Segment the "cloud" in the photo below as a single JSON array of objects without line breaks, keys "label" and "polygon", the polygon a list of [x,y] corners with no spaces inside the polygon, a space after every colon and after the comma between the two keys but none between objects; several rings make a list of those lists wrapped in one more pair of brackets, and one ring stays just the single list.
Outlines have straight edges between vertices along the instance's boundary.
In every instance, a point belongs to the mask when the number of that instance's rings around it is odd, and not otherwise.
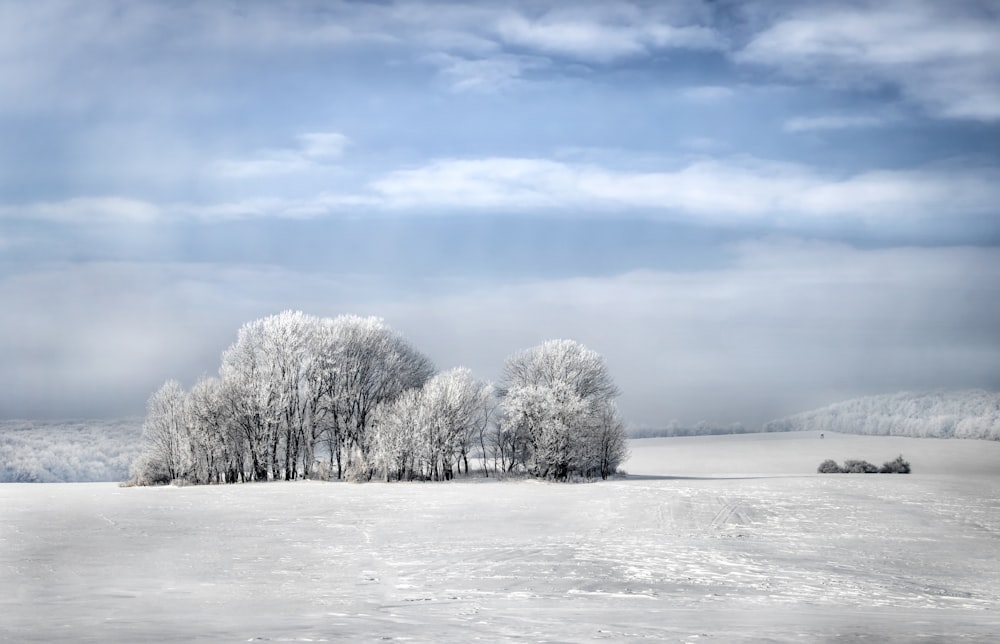
[{"label": "cloud", "polygon": [[681,147],[701,153],[706,153],[727,148],[727,143],[711,137],[688,137],[681,140],[679,144]]},{"label": "cloud", "polygon": [[642,271],[608,277],[541,281],[486,287],[458,294],[421,299],[419,308],[407,303],[385,309],[387,319],[401,327],[442,366],[464,364],[495,378],[504,357],[514,350],[554,337],[572,337],[604,354],[623,391],[623,408],[631,422],[657,424],[675,417],[691,423],[700,419],[753,423],[864,392],[963,386],[999,387],[1000,285],[990,276],[1000,269],[997,249],[901,249],[865,251],[839,245],[784,239],[738,245],[734,263],[730,268],[695,272]]},{"label": "cloud", "polygon": [[503,17],[497,22],[496,30],[503,42],[533,50],[589,62],[606,63],[619,59],[643,55],[659,49],[687,49],[704,50],[719,49],[724,45],[721,36],[710,28],[698,25],[672,25],[657,16],[642,12],[633,6],[625,5],[626,9],[600,11],[598,7],[578,8],[572,11],[551,11],[533,20],[518,12]]},{"label": "cloud", "polygon": [[548,60],[539,57],[505,54],[498,54],[483,58],[470,58],[444,53],[436,53],[423,58],[440,69],[440,73],[450,82],[452,89],[458,92],[480,92],[491,93],[507,89],[514,85],[521,83],[526,72],[548,68],[550,64]]},{"label": "cloud", "polygon": [[96,0],[84,6],[69,0],[41,0],[22,4],[4,4],[0,11],[0,106],[22,110],[89,109],[96,105],[119,104],[159,105],[167,94],[172,104],[203,100],[201,92],[191,90],[229,65],[228,56],[260,52],[299,51],[313,47],[341,46],[378,39],[361,20],[349,25],[324,18],[304,5],[297,8],[284,4],[252,2],[242,3],[236,13],[228,5],[199,3],[174,6],[167,3],[132,3],[113,0]]},{"label": "cloud", "polygon": [[672,419],[758,422],[861,393],[944,387],[1000,387],[1000,253],[996,248],[908,248],[869,250],[791,239],[769,239],[733,246],[731,265],[704,271],[640,271],[600,277],[481,283],[457,278],[425,284],[418,292],[398,295],[381,278],[296,271],[271,267],[198,264],[109,263],[55,266],[0,278],[0,347],[6,366],[0,373],[0,416],[140,413],[145,399],[165,378],[177,378],[187,384],[217,368],[219,356],[244,321],[292,307],[322,316],[350,313],[382,315],[443,368],[464,364],[484,378],[498,378],[505,356],[549,338],[573,337],[603,354],[623,391],[622,406],[630,422],[656,424]]},{"label": "cloud", "polygon": [[79,225],[101,223],[148,223],[160,220],[164,211],[157,205],[144,201],[115,196],[106,197],[83,197],[51,202],[41,202],[19,205],[0,205],[0,219],[40,220]]},{"label": "cloud", "polygon": [[1000,59],[1000,25],[987,7],[969,2],[892,2],[860,7],[837,4],[807,5],[780,19],[758,34],[736,56],[736,61],[773,67],[793,78],[814,80],[838,86],[872,88],[887,84],[898,89],[905,96],[939,117],[991,121],[1000,120],[1000,73],[995,61]]},{"label": "cloud", "polygon": [[337,132],[312,132],[299,135],[301,155],[309,159],[320,160],[339,159],[342,155],[349,142],[346,136]]},{"label": "cloud", "polygon": [[[850,174],[824,173],[809,166],[747,158],[703,159],[654,171],[620,169],[594,163],[578,163],[540,158],[493,157],[469,159],[440,159],[412,168],[390,171],[371,179],[359,191],[330,191],[296,198],[254,197],[211,203],[154,203],[113,196],[0,207],[0,217],[82,224],[101,221],[146,222],[177,219],[302,218],[354,214],[358,211],[428,216],[438,213],[585,214],[591,216],[639,216],[686,220],[733,226],[766,224],[779,229],[835,220],[871,223],[918,222],[945,217],[950,219],[994,217],[1000,197],[1000,168],[989,166],[935,166],[898,170],[871,170]],[[320,166],[318,158],[299,151],[288,153],[297,160],[281,166],[281,160],[264,156],[223,167],[230,177],[247,178],[266,172],[292,172]],[[302,145],[321,145],[311,138]]]},{"label": "cloud", "polygon": [[167,96],[172,110],[190,102],[211,101],[234,72],[257,57],[288,60],[320,51],[357,53],[359,61],[373,55],[388,61],[421,61],[437,66],[461,90],[481,88],[469,79],[510,79],[533,67],[517,61],[558,59],[573,63],[603,64],[675,50],[717,50],[724,46],[723,37],[704,23],[708,11],[656,5],[593,3],[568,9],[558,2],[474,3],[432,2],[355,3],[347,2],[241,2],[237,7],[228,3],[130,3],[117,0],[93,0],[85,9],[70,0],[40,0],[0,7],[0,107],[30,112],[38,109],[81,110],[109,104],[162,109]]},{"label": "cloud", "polygon": [[490,158],[464,160],[444,159],[413,169],[395,171],[370,183],[387,207],[398,209],[503,210],[531,211],[614,212],[626,209],[734,223],[743,220],[769,220],[776,223],[830,217],[881,219],[925,217],[944,213],[972,215],[994,214],[1000,191],[1000,172],[997,168],[886,170],[874,170],[846,176],[823,174],[807,166],[750,159],[700,160],[675,169],[653,172],[624,171],[593,165],[581,165],[544,159]]},{"label": "cloud", "polygon": [[191,203],[179,202],[162,204],[120,197],[75,198],[59,202],[46,202],[0,206],[0,220],[37,221],[79,226],[98,224],[140,225],[190,221],[213,222],[247,219],[304,219],[341,214],[349,209],[361,206],[371,208],[379,205],[379,201],[372,196],[328,193],[321,193],[308,198],[298,199],[267,197],[259,197],[211,203]]},{"label": "cloud", "polygon": [[733,97],[735,93],[731,88],[722,86],[694,86],[685,88],[680,91],[680,97],[685,100],[696,102],[716,102],[726,100]]},{"label": "cloud", "polygon": [[243,179],[300,173],[316,169],[333,161],[339,160],[349,142],[345,135],[335,132],[314,132],[298,135],[299,144],[296,148],[260,150],[247,159],[225,159],[213,163],[213,172],[225,178]]},{"label": "cloud", "polygon": [[[450,5],[419,5],[402,14],[410,24],[427,23],[427,33],[412,34],[428,52],[421,59],[437,67],[457,91],[500,91],[518,84],[527,73],[538,71],[559,72],[558,60],[569,64],[568,69],[577,69],[576,65],[609,65],[621,60],[648,57],[666,49],[717,50],[724,46],[722,37],[711,28],[689,23],[699,17],[694,15],[667,16],[651,8],[625,4],[611,5],[605,4],[583,5],[569,10],[555,3],[548,5],[536,4],[508,7],[486,4],[473,8]],[[423,12],[433,12],[432,19]]]},{"label": "cloud", "polygon": [[[0,7],[0,107],[22,111],[87,109],[104,105],[163,108],[167,96],[172,107],[223,100],[221,87],[248,71],[247,62],[260,56],[289,61],[319,52],[347,52],[401,64],[416,60],[436,67],[458,90],[481,89],[495,79],[502,89],[540,65],[551,73],[644,60],[661,62],[674,51],[730,53],[738,28],[726,24],[726,12],[706,3],[584,3],[570,7],[558,2],[475,3],[429,2],[361,3],[335,2],[244,2],[236,9],[225,3],[164,4],[94,0],[84,9],[69,0],[41,0]],[[772,67],[794,78],[864,87],[890,85],[939,116],[988,120],[1000,119],[1000,82],[994,62],[1000,53],[1000,28],[988,8],[974,2],[896,2],[868,6],[808,3],[765,13],[752,5],[745,13],[779,14],[734,55],[738,62]]]},{"label": "cloud", "polygon": [[783,129],[788,132],[799,132],[878,127],[886,124],[888,120],[883,117],[864,115],[828,115],[826,116],[794,117],[784,122]]}]

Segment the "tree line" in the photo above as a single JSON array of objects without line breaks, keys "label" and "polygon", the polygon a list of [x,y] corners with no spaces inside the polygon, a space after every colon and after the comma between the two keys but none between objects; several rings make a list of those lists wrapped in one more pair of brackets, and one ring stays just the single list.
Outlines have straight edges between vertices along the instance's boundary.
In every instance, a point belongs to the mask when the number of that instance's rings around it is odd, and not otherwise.
[{"label": "tree line", "polygon": [[239,331],[235,342],[223,353],[218,375],[201,377],[188,392],[171,379],[150,397],[143,427],[143,447],[131,470],[131,481],[142,485],[182,480],[194,483],[222,483],[307,478],[370,480],[446,480],[475,470],[485,476],[518,473],[553,479],[611,476],[627,455],[625,431],[614,402],[618,392],[601,356],[572,340],[552,340],[513,355],[505,362],[502,382],[495,386],[477,379],[465,367],[436,372],[431,360],[378,318],[347,315],[329,319],[290,311],[248,322]]}]

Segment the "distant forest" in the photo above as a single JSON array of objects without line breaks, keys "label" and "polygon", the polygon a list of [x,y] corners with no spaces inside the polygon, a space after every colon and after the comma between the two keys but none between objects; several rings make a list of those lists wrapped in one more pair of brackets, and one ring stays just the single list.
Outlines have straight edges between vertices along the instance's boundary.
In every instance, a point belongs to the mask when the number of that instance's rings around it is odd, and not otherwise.
[{"label": "distant forest", "polygon": [[1000,440],[1000,393],[981,390],[941,391],[921,393],[903,392],[893,394],[863,397],[849,400],[766,423],[763,428],[766,432],[817,430],[866,435]]},{"label": "distant forest", "polygon": [[30,421],[26,420],[0,420],[0,482],[79,482],[122,481],[128,476],[130,465],[139,455],[142,417],[107,420]]},{"label": "distant forest", "polygon": [[752,433],[759,430],[750,430],[741,423],[717,424],[706,421],[701,421],[689,426],[682,425],[677,421],[672,421],[664,427],[648,428],[631,428],[628,433],[630,438],[674,437],[693,436],[724,435]]}]

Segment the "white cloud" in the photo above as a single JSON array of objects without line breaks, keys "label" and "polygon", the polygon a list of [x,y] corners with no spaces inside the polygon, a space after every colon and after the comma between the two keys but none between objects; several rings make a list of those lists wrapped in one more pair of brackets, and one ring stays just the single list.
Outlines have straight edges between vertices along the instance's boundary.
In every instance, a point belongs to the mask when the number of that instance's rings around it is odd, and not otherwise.
[{"label": "white cloud", "polygon": [[165,4],[96,0],[85,7],[68,0],[39,0],[28,3],[4,3],[0,8],[0,106],[21,109],[82,109],[105,104],[161,105],[203,100],[214,91],[214,81],[256,54],[279,57],[317,50],[375,51],[389,59],[440,61],[448,74],[469,90],[471,77],[496,77],[499,71],[464,72],[450,57],[476,67],[504,67],[508,78],[525,69],[511,64],[516,57],[541,58],[557,55],[581,62],[610,62],[627,56],[646,55],[665,49],[718,49],[723,45],[720,35],[699,23],[702,13],[622,4],[597,3],[567,10],[562,3],[487,3],[409,2],[379,3],[319,2],[282,3],[272,2]]},{"label": "white cloud", "polygon": [[587,15],[578,11],[571,14],[553,12],[533,21],[520,14],[513,14],[500,19],[496,30],[504,42],[543,52],[570,57],[583,61],[606,62],[647,53],[656,49],[676,48],[693,49],[719,49],[722,44],[720,36],[711,29],[700,26],[673,26],[639,13],[629,16],[630,20],[611,25],[599,15]]},{"label": "white cloud", "polygon": [[545,52],[571,56],[588,60],[606,61],[637,54],[645,49],[643,43],[627,29],[617,28],[586,21],[543,21],[533,22],[520,15],[512,15],[501,20],[497,26],[497,30],[501,38],[506,42]]},{"label": "white cloud", "polygon": [[539,281],[487,287],[380,308],[391,323],[403,329],[442,366],[465,364],[490,377],[497,377],[504,356],[514,350],[554,337],[572,337],[604,354],[624,393],[623,406],[630,421],[656,423],[673,418],[757,422],[860,393],[954,386],[988,386],[1000,379],[996,325],[1000,319],[1000,285],[991,277],[1000,267],[998,250],[969,248],[860,250],[838,245],[787,240],[768,240],[739,246],[732,267],[696,272],[640,271],[617,276]]},{"label": "white cloud", "polygon": [[734,247],[732,264],[705,271],[638,271],[621,275],[484,284],[456,278],[443,287],[407,299],[392,292],[392,277],[382,281],[264,267],[190,264],[115,263],[59,266],[0,277],[0,352],[6,359],[0,376],[0,409],[62,405],[61,409],[141,409],[146,397],[167,377],[188,383],[217,367],[219,355],[244,321],[293,307],[320,315],[351,313],[382,315],[443,368],[466,364],[483,377],[497,378],[506,355],[552,337],[572,337],[604,354],[624,393],[623,408],[630,421],[654,423],[674,418],[761,421],[856,394],[912,388],[987,386],[1000,381],[997,327],[1000,322],[1000,250],[980,248],[910,248],[862,250],[834,244],[769,239]]},{"label": "white cloud", "polygon": [[264,2],[241,3],[237,11],[229,4],[198,3],[175,6],[168,3],[139,3],[98,0],[82,5],[71,0],[40,0],[27,3],[3,3],[0,7],[0,106],[24,110],[49,109],[86,109],[105,104],[136,104],[162,110],[165,104],[205,101],[201,91],[192,91],[193,86],[239,60],[242,55],[255,52],[300,51],[304,49],[392,41],[379,30],[376,10],[349,12],[350,21],[318,11],[314,6]]},{"label": "white cloud", "polygon": [[487,4],[472,6],[419,4],[391,12],[400,22],[400,29],[413,29],[410,40],[428,51],[420,58],[438,67],[458,91],[494,91],[511,87],[521,80],[525,72],[541,69],[556,69],[555,58],[562,58],[573,64],[608,64],[624,58],[648,56],[662,50],[677,49],[721,49],[724,45],[722,37],[712,29],[696,24],[697,15],[681,12],[666,16],[661,7],[640,7],[626,3],[614,4],[586,4],[568,9],[562,4],[522,3],[509,7]]},{"label": "white cloud", "polygon": [[314,132],[298,135],[299,144],[296,148],[260,150],[250,157],[243,159],[225,159],[213,163],[213,172],[225,178],[242,179],[293,174],[314,170],[340,158],[349,141],[345,135],[335,132]]},{"label": "white cloud", "polygon": [[441,74],[450,82],[452,89],[458,92],[493,92],[503,90],[521,82],[524,74],[531,70],[543,69],[549,66],[549,62],[544,58],[506,54],[497,54],[483,58],[471,58],[443,53],[435,53],[423,59],[439,68]]},{"label": "white cloud", "polygon": [[725,149],[727,145],[726,143],[717,139],[710,137],[689,137],[681,140],[679,143],[682,147],[698,152],[703,153]]},{"label": "white cloud", "polygon": [[330,215],[351,214],[356,207],[370,208],[379,206],[378,200],[366,195],[327,193],[321,193],[311,197],[301,199],[253,198],[237,201],[202,204],[172,204],[169,211],[177,217],[193,218],[206,221],[235,220],[251,218],[307,219]]},{"label": "white cloud", "polygon": [[[82,224],[99,221],[148,222],[163,219],[305,218],[356,213],[360,207],[367,211],[403,213],[421,216],[443,212],[462,213],[586,214],[596,216],[632,215],[701,220],[725,225],[764,224],[781,227],[831,219],[870,222],[916,221],[921,219],[995,216],[1000,198],[1000,167],[932,167],[898,170],[873,170],[847,175],[826,174],[808,166],[746,158],[703,159],[654,171],[620,169],[594,163],[580,163],[534,158],[493,157],[476,159],[440,159],[414,168],[392,171],[369,180],[365,189],[344,192],[330,191],[297,198],[251,197],[232,201],[158,204],[114,196],[0,207],[0,216],[10,219],[40,219]],[[292,171],[273,159],[250,160],[228,171],[243,170],[242,178],[265,172]],[[313,167],[310,159],[300,154],[301,167]]]},{"label": "white cloud", "polygon": [[312,132],[299,135],[301,154],[307,158],[320,160],[339,159],[342,155],[349,142],[345,135],[335,132]]},{"label": "white cloud", "polygon": [[680,95],[683,99],[696,102],[716,102],[730,99],[736,94],[731,88],[723,86],[695,86],[684,88],[680,91]]},{"label": "white cloud", "polygon": [[226,159],[216,162],[213,167],[216,174],[224,178],[241,179],[299,173],[313,168],[315,164],[309,159],[295,152],[274,150],[276,151],[260,151],[256,157],[247,159]]},{"label": "white cloud", "polygon": [[847,86],[869,87],[887,83],[896,87],[907,97],[939,116],[990,121],[1000,119],[1000,76],[996,62],[1000,57],[1000,23],[978,14],[989,10],[973,3],[892,2],[862,7],[835,4],[818,6],[808,4],[793,14],[782,18],[759,34],[736,57],[738,61],[773,66],[794,77]]},{"label": "white cloud", "polygon": [[395,171],[370,184],[386,206],[398,209],[444,208],[453,210],[512,209],[523,211],[545,210],[599,213],[603,211],[639,210],[727,221],[750,219],[779,221],[805,217],[885,218],[994,213],[1000,194],[1000,170],[993,168],[870,171],[848,176],[825,175],[805,166],[753,160],[702,160],[674,169],[656,172],[630,172],[592,165],[569,164],[545,159],[492,158],[465,160],[440,160],[415,169]]},{"label": "white cloud", "polygon": [[83,197],[51,202],[39,202],[21,205],[0,205],[0,219],[44,220],[79,225],[102,223],[150,223],[162,217],[164,211],[155,204],[144,201],[114,196],[105,197]]},{"label": "white cloud", "polygon": [[790,132],[801,132],[829,130],[878,127],[888,123],[887,119],[882,117],[866,115],[825,115],[823,116],[795,117],[787,120],[783,126],[784,130]]}]

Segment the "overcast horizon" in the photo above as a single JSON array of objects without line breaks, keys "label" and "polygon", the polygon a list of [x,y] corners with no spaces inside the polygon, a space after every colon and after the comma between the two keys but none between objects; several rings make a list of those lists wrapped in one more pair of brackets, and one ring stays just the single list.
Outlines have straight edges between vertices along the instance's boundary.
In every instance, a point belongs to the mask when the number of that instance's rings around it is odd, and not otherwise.
[{"label": "overcast horizon", "polygon": [[1000,2],[461,2],[40,2],[0,4],[0,418],[108,418],[143,414],[147,397],[168,378],[189,386],[201,375],[217,371],[221,354],[244,322],[291,308],[322,316],[352,314],[380,316],[443,369],[466,365],[480,378],[496,380],[508,355],[551,338],[572,338],[603,354],[620,388],[621,413],[631,426],[743,422],[748,426],[860,395],[931,389],[1000,388]]}]

